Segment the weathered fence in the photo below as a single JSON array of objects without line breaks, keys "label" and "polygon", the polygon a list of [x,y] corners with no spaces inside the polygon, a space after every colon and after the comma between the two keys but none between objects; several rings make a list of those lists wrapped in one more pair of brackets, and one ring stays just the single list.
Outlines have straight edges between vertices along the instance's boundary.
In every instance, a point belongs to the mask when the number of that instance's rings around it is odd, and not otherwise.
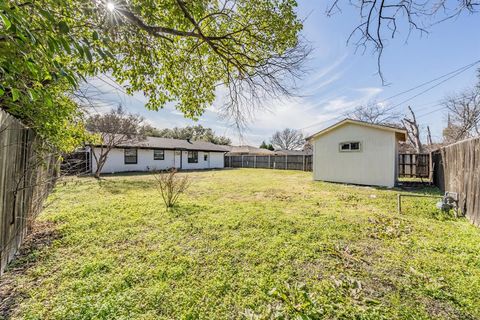
[{"label": "weathered fence", "polygon": [[25,127],[17,120],[0,109],[0,234],[0,274],[2,274],[7,263],[13,259],[14,255],[20,246],[29,228],[33,219],[42,209],[43,201],[54,186],[57,169],[57,158],[46,152],[42,141],[34,131]]},{"label": "weathered fence", "polygon": [[398,173],[399,177],[425,178],[430,178],[430,154],[399,154],[398,169]]},{"label": "weathered fence", "polygon": [[442,148],[432,154],[433,162],[433,183],[443,191],[457,192],[459,196],[459,210],[475,225],[480,226],[480,138],[465,140]]},{"label": "weathered fence", "polygon": [[312,171],[312,155],[269,155],[265,156],[261,155],[239,155],[237,156],[225,156],[225,167],[240,168],[261,168],[274,169],[293,170]]}]

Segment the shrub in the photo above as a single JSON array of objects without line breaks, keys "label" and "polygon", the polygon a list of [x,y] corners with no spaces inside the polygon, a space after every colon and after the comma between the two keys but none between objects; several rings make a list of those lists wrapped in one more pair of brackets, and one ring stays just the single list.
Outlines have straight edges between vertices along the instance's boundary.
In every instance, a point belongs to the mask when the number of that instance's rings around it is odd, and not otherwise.
[{"label": "shrub", "polygon": [[159,190],[166,207],[168,209],[173,207],[177,201],[180,195],[185,192],[190,185],[190,181],[188,176],[178,176],[175,167],[167,171],[159,172],[154,174],[157,183],[157,187]]}]

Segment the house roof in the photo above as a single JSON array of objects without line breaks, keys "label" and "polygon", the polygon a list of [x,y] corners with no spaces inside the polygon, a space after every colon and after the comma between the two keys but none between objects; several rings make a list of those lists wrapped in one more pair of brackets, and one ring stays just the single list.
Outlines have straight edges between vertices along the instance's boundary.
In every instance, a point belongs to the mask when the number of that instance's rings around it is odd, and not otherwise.
[{"label": "house roof", "polygon": [[[143,149],[159,149],[182,150],[202,151],[221,152],[228,152],[228,146],[218,145],[209,142],[199,141],[192,141],[176,139],[167,138],[151,137],[147,137],[139,141],[138,139],[123,143],[115,147],[120,148],[131,148],[133,147]],[[104,144],[106,143],[104,140]]]},{"label": "house roof", "polygon": [[241,155],[241,154],[248,155],[275,155],[275,152],[274,152],[270,150],[247,145],[243,145],[241,146],[229,146],[230,152],[229,150],[228,155],[236,155],[234,154]]},{"label": "house roof", "polygon": [[310,155],[313,153],[312,150],[276,150],[273,152],[277,155],[301,155]]},{"label": "house roof", "polygon": [[347,118],[328,127],[306,138],[306,140],[310,140],[313,138],[317,138],[338,128],[347,124],[353,124],[377,129],[387,131],[394,132],[400,141],[405,141],[406,139],[407,131],[404,129],[392,126],[387,125],[375,124],[371,123]]}]

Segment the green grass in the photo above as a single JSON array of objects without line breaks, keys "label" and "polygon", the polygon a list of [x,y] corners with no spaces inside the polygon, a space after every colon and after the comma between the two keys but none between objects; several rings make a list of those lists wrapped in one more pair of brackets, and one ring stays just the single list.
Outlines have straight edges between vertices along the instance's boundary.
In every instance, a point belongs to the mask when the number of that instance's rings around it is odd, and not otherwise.
[{"label": "green grass", "polygon": [[[40,220],[54,222],[59,236],[52,245],[32,254],[37,262],[24,273],[15,276],[14,280],[22,298],[13,313],[13,318],[24,319],[264,319],[320,318],[371,319],[480,319],[480,231],[463,219],[456,219],[435,209],[435,199],[413,198],[404,200],[402,217],[396,213],[396,195],[398,191],[318,182],[312,181],[309,173],[277,170],[239,169],[188,173],[194,183],[173,211],[166,212],[151,175],[126,175],[108,176],[100,182],[90,178],[74,178],[57,186]],[[435,189],[424,189],[426,193],[439,194]]]}]

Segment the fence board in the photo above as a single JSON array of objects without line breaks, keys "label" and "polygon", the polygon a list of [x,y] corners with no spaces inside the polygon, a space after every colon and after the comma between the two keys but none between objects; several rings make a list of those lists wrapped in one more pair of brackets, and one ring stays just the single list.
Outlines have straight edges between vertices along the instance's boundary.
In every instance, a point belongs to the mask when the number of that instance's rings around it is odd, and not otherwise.
[{"label": "fence board", "polygon": [[457,192],[459,196],[459,209],[475,226],[480,226],[480,138],[475,138],[456,143],[442,148],[432,154],[434,171],[433,178],[433,183],[443,191]]},{"label": "fence board", "polygon": [[0,275],[2,274],[7,263],[11,261],[23,241],[32,220],[41,210],[43,201],[53,187],[57,169],[57,158],[42,152],[44,146],[41,140],[34,131],[25,127],[15,118],[0,110],[0,233]]}]

